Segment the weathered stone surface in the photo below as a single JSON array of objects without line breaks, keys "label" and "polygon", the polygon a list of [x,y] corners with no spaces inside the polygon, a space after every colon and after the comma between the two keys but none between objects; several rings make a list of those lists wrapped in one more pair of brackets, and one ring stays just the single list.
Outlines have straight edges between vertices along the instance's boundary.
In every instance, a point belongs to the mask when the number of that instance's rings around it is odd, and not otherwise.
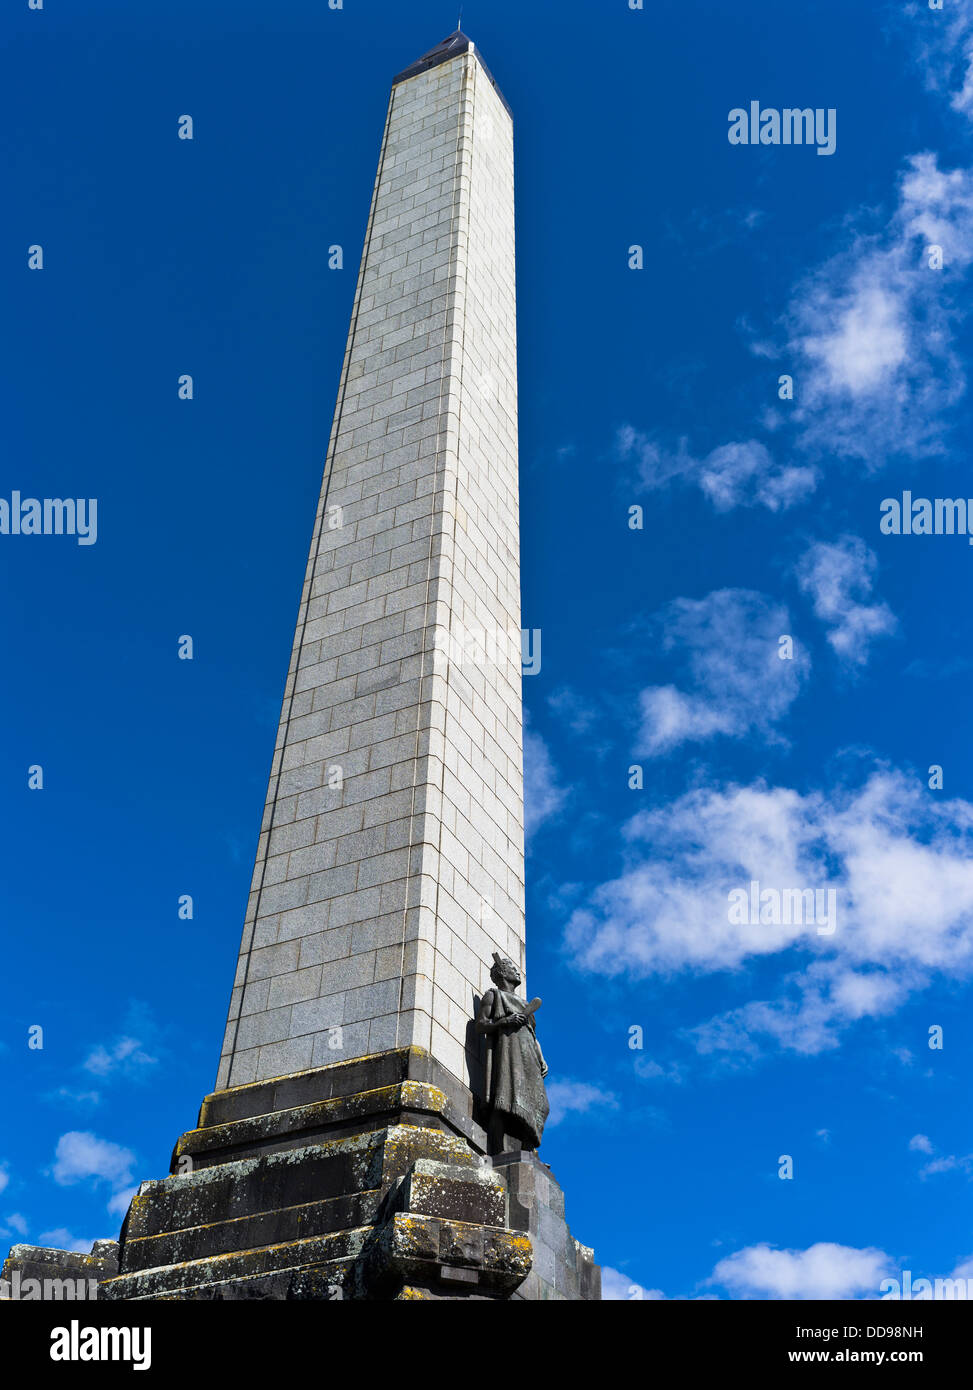
[{"label": "weathered stone surface", "polygon": [[118,1273],[119,1249],[117,1242],[109,1240],[94,1241],[90,1253],[71,1252],[53,1248],[19,1244],[12,1247],[0,1273],[0,1300],[26,1301],[90,1300],[97,1298],[101,1281]]},{"label": "weathered stone surface", "polygon": [[530,1301],[543,1299],[599,1301],[601,1297],[601,1276],[592,1251],[574,1239],[565,1220],[563,1192],[549,1168],[533,1154],[497,1156],[494,1162],[505,1178],[507,1190],[506,1216],[509,1227],[529,1233],[533,1252],[532,1270],[513,1296],[517,1299]]},{"label": "weathered stone surface", "polygon": [[[191,1132],[193,1142],[177,1145],[177,1167],[192,1159],[193,1144],[210,1162],[142,1185],[129,1208],[119,1242],[97,1242],[91,1256],[14,1246],[3,1277],[98,1274],[97,1297],[110,1300],[417,1299],[598,1298],[598,1274],[590,1252],[577,1245],[563,1221],[563,1197],[548,1168],[533,1156],[509,1154],[491,1161],[461,1130],[447,1122],[444,1095],[431,1082],[410,1080],[410,1072],[443,1075],[428,1055],[412,1048],[334,1067],[332,1075],[306,1073],[236,1093],[208,1097],[199,1113],[214,1122]],[[332,1104],[341,1107],[342,1123],[360,1123],[360,1131],[294,1144],[307,1115]],[[438,1124],[411,1123],[409,1110],[423,1104],[436,1113]],[[347,1087],[378,1078],[393,1083],[354,1094]],[[252,1153],[254,1124],[260,1124],[267,1148]],[[278,1099],[283,1110],[254,1114],[254,1108]],[[470,1102],[455,1094],[459,1115],[468,1116]],[[311,1094],[329,1098],[294,1106]],[[220,1147],[207,1146],[208,1133]]]},{"label": "weathered stone surface", "polygon": [[122,1234],[122,1257],[119,1275],[102,1286],[103,1298],[334,1298],[336,1288],[347,1298],[396,1298],[405,1285],[439,1290],[457,1280],[463,1297],[471,1290],[483,1296],[508,1297],[530,1268],[530,1241],[523,1232],[505,1229],[506,1184],[460,1136],[416,1126],[396,1125],[357,1136],[218,1165],[144,1185],[132,1203]]},{"label": "weathered stone surface", "polygon": [[[317,1271],[322,1274],[321,1290],[344,1284],[355,1265],[371,1228],[358,1228],[279,1246],[240,1251],[216,1257],[155,1268],[105,1281],[99,1288],[99,1298],[111,1300],[208,1297],[210,1286],[246,1281],[272,1273],[287,1277],[287,1282],[304,1272]],[[227,1287],[222,1297],[233,1296]],[[315,1296],[309,1284],[307,1296]]]},{"label": "weathered stone surface", "polygon": [[186,1156],[192,1157],[195,1167],[217,1163],[231,1152],[235,1155],[257,1154],[270,1148],[305,1147],[310,1137],[346,1133],[360,1133],[364,1127],[379,1128],[393,1117],[428,1118],[434,1123],[445,1114],[449,1103],[445,1094],[431,1085],[404,1081],[398,1085],[294,1108],[220,1126],[192,1131],[179,1140],[174,1151],[174,1167]]},{"label": "weathered stone surface", "polygon": [[403,1286],[427,1287],[441,1296],[449,1288],[453,1298],[474,1291],[501,1298],[508,1297],[523,1281],[531,1266],[531,1242],[521,1233],[458,1222],[444,1223],[425,1215],[394,1212],[378,1232],[368,1254],[365,1275],[366,1284],[378,1297],[394,1297]]},{"label": "weathered stone surface", "polygon": [[407,1210],[422,1214],[493,1226],[505,1226],[506,1188],[501,1176],[486,1166],[472,1167],[446,1164],[432,1160],[418,1159],[412,1165],[401,1189],[401,1199]]},{"label": "weathered stone surface", "polygon": [[475,1148],[482,1149],[486,1141],[482,1128],[473,1118],[474,1102],[469,1089],[424,1050],[412,1046],[249,1086],[239,1087],[207,1097],[201,1108],[199,1126],[177,1141],[171,1168],[176,1172],[187,1155],[195,1168],[273,1149],[304,1146],[312,1139],[359,1133],[367,1127],[379,1128],[406,1116],[410,1122],[439,1127],[465,1136]]},{"label": "weathered stone surface", "polygon": [[289,1270],[279,1274],[263,1276],[258,1275],[223,1283],[213,1283],[186,1290],[178,1294],[160,1295],[161,1300],[200,1301],[342,1301],[344,1296],[341,1282],[334,1282],[336,1275],[325,1268]]}]

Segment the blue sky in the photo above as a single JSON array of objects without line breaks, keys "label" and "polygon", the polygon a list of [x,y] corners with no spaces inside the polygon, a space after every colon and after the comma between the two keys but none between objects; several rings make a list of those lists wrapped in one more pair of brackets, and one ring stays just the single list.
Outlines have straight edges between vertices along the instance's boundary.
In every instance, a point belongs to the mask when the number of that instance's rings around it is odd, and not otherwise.
[{"label": "blue sky", "polygon": [[[969,496],[973,125],[973,4],[717,3],[466,1],[465,17],[516,117],[524,626],[542,630],[542,671],[526,680],[529,988],[545,997],[542,1033],[554,1111],[542,1152],[565,1188],[573,1232],[596,1249],[615,1297],[875,1297],[883,1277],[973,1273],[970,977],[973,972],[973,762],[965,739],[971,678],[968,538],[880,532],[883,498]],[[166,1173],[171,1147],[212,1085],[391,76],[453,28],[454,4],[182,1],[26,6],[5,13],[8,214],[0,231],[8,447],[0,495],[97,497],[98,541],[0,535],[6,648],[0,781],[4,822],[0,1228],[4,1240],[83,1244],[116,1233],[133,1184]],[[837,148],[730,145],[727,113],[750,105],[834,109]],[[836,930],[731,922],[727,894],[753,881],[770,888],[835,888]],[[344,246],[345,270],[327,269],[327,246]],[[194,636],[195,660],[176,659],[180,634]],[[194,401],[176,399],[183,372],[194,375]],[[194,141],[175,138],[184,112],[194,115]],[[44,790],[28,790],[27,767],[43,765]],[[27,270],[27,247],[41,244],[44,270]],[[176,917],[182,893],[194,896],[193,921]]]}]

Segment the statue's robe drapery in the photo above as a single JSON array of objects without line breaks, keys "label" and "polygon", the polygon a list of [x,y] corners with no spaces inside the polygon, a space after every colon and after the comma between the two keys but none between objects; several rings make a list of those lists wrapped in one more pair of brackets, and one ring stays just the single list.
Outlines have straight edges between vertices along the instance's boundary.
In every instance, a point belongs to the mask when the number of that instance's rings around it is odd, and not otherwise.
[{"label": "statue's robe drapery", "polygon": [[[539,1147],[549,1108],[543,1077],[543,1057],[536,1038],[534,1017],[530,1014],[525,1025],[515,1030],[501,1030],[486,1036],[485,1095],[491,1109],[513,1117],[523,1131],[526,1145],[533,1148]],[[483,1004],[489,1007],[489,1020],[495,1023],[507,1015],[527,1011],[527,1002],[515,994],[494,988],[484,996]]]}]

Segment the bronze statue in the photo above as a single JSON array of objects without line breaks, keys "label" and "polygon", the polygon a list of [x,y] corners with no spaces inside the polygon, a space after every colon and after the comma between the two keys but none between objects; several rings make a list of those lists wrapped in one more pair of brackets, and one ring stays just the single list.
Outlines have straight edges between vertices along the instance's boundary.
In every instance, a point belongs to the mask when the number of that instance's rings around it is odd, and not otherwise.
[{"label": "bronze statue", "polygon": [[543,1079],[548,1068],[536,1036],[535,1014],[541,1003],[539,997],[528,1003],[515,992],[521,984],[520,972],[514,962],[495,953],[490,975],[495,987],[483,996],[476,1020],[476,1031],[487,1039],[484,1078],[484,1101],[488,1116],[487,1127],[488,1150],[492,1154],[518,1149],[533,1150],[539,1146],[549,1106]]}]

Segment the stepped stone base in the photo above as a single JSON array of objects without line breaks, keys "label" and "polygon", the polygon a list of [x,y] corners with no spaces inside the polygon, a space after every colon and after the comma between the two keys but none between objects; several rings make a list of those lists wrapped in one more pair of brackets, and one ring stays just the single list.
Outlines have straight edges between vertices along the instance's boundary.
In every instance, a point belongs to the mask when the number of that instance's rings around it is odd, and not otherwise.
[{"label": "stepped stone base", "polygon": [[0,1300],[25,1301],[93,1300],[99,1298],[100,1282],[118,1272],[118,1244],[110,1240],[94,1241],[90,1253],[71,1252],[58,1249],[19,1244],[12,1247],[0,1273]]},{"label": "stepped stone base", "polygon": [[[217,1092],[204,1099],[197,1127],[181,1137],[174,1150],[171,1177],[143,1183],[125,1219],[114,1263],[103,1269],[96,1296],[113,1300],[421,1300],[599,1299],[601,1278],[591,1251],[574,1240],[565,1222],[563,1194],[547,1167],[533,1154],[514,1152],[490,1158],[470,1090],[421,1048],[411,1047]],[[48,1274],[94,1257],[46,1251]],[[10,1256],[27,1269],[26,1247],[15,1247]]]}]

